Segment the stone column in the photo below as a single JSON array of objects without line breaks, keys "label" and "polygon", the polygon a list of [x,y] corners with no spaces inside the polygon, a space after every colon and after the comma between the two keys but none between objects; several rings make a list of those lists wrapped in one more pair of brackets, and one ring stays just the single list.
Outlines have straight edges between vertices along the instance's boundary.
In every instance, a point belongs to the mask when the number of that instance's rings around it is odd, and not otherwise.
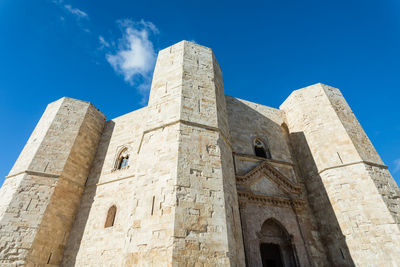
[{"label": "stone column", "polygon": [[2,266],[15,265],[33,266],[56,265],[60,263],[67,238],[72,224],[97,146],[102,130],[105,118],[98,110],[89,103],[68,98],[63,98],[48,105],[46,110],[6,179],[0,191],[0,262]]},{"label": "stone column", "polygon": [[389,172],[385,166],[342,95],[338,89],[321,84],[316,84],[293,92],[281,107],[286,113],[290,133],[308,191],[309,201],[319,222],[319,226],[332,266],[397,266],[396,263],[400,263],[400,191]]}]

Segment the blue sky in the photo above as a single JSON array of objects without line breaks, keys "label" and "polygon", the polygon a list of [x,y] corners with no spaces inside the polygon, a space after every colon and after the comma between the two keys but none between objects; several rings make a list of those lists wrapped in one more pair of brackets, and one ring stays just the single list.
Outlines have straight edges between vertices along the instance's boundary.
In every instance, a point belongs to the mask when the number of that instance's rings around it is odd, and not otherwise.
[{"label": "blue sky", "polygon": [[223,71],[226,94],[274,107],[278,107],[292,91],[318,82],[322,82],[340,89],[394,177],[400,184],[400,122],[399,118],[400,76],[400,0],[355,1],[351,0],[320,1],[316,0],[290,1],[286,0],[246,1],[134,1],[38,0],[34,1],[18,0],[1,0],[0,5],[0,109],[1,115],[0,148],[0,184],[10,170],[48,103],[65,96],[90,101],[110,119],[142,107],[146,103],[156,54],[159,50],[182,40],[192,40],[213,49]]}]

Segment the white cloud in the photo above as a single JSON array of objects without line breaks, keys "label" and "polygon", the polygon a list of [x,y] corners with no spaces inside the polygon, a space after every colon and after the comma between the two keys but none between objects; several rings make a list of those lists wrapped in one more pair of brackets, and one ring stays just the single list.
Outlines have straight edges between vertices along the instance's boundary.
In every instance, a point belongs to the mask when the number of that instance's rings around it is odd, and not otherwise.
[{"label": "white cloud", "polygon": [[110,47],[110,44],[105,40],[103,36],[100,35],[99,38],[99,42],[101,46],[100,49],[103,49],[105,47]]},{"label": "white cloud", "polygon": [[[124,80],[136,89],[142,97],[141,104],[145,104],[149,94],[151,83],[151,75],[153,71],[156,59],[156,55],[151,37],[159,33],[158,28],[151,22],[143,20],[135,21],[126,19],[117,21],[117,22],[122,31],[122,38],[115,40],[111,38],[106,39],[102,35],[98,35],[98,39],[99,45],[98,50],[103,52],[107,61],[117,73],[123,76]],[[88,13],[73,7],[64,0],[50,0],[56,5],[62,9],[67,13],[74,16],[79,27],[84,31],[89,33],[92,31],[84,25],[88,23],[80,19],[89,19]],[[61,21],[67,20],[63,15],[60,18]]]},{"label": "white cloud", "polygon": [[[117,47],[111,52],[106,54],[106,59],[116,72],[123,75],[125,81],[132,85],[135,85],[140,94],[144,97],[146,97],[150,89],[150,77],[153,70],[156,59],[156,55],[153,44],[149,37],[153,34],[157,34],[159,32],[157,28],[153,23],[142,20],[138,22],[134,22],[130,20],[119,21],[124,36],[117,41]],[[100,43],[104,46],[111,45],[100,36],[99,37]]]},{"label": "white cloud", "polygon": [[[72,7],[70,4],[63,4],[65,3],[64,0],[52,0],[53,5],[54,4],[65,11],[66,12],[74,16],[76,20],[85,19],[89,19],[89,18],[88,14],[80,9]],[[62,22],[64,18],[65,17],[61,17]]]},{"label": "white cloud", "polygon": [[[158,28],[151,22],[147,21],[144,21],[143,19],[137,24],[141,25],[146,28],[150,29],[153,33],[158,34],[159,32]],[[131,22],[129,19],[128,22]]]},{"label": "white cloud", "polygon": [[395,160],[394,161],[394,168],[393,173],[398,173],[396,172],[400,171],[400,158],[399,158]]},{"label": "white cloud", "polygon": [[77,8],[73,8],[71,5],[67,4],[68,5],[64,5],[64,8],[69,12],[76,17],[76,18],[81,19],[83,18],[88,19],[88,14],[85,12]]}]

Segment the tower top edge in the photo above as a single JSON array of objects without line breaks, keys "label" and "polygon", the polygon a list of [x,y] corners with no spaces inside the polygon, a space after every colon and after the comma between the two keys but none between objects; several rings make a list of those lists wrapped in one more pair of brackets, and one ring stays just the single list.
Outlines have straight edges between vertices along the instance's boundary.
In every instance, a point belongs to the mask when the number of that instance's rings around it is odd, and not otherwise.
[{"label": "tower top edge", "polygon": [[73,102],[79,102],[87,104],[89,107],[93,107],[95,109],[105,118],[106,118],[106,115],[102,112],[101,112],[99,108],[98,108],[93,104],[91,102],[82,100],[69,97],[65,96],[61,98],[56,100],[49,103],[49,105],[58,102],[70,101]]},{"label": "tower top edge", "polygon": [[340,92],[341,91],[337,88],[320,82],[313,84],[299,89],[293,90],[290,94],[284,101],[280,106],[279,109],[284,109],[286,102],[294,96],[301,94],[308,91],[309,90],[316,89],[314,88],[318,87],[325,91],[327,88],[331,88],[336,90]]},{"label": "tower top edge", "polygon": [[193,41],[181,40],[183,41],[180,41],[174,44],[160,50],[159,52],[160,52],[170,49],[171,47],[182,46],[188,45],[192,45],[204,48],[212,51],[213,50],[209,47],[202,45],[199,44]]}]

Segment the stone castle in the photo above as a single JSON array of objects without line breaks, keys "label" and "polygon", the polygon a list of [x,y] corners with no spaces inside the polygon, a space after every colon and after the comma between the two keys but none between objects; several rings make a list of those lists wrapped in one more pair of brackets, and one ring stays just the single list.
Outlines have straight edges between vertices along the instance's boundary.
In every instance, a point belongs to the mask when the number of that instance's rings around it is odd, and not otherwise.
[{"label": "stone castle", "polygon": [[187,266],[200,267],[225,266],[400,266],[400,190],[338,89],[322,84],[316,84],[293,92],[278,109],[224,95],[221,70],[211,49],[187,41],[183,41],[159,52],[153,78],[148,106],[108,121],[103,114],[90,103],[69,98],[63,98],[48,105],[44,113],[0,190],[0,266]]}]

